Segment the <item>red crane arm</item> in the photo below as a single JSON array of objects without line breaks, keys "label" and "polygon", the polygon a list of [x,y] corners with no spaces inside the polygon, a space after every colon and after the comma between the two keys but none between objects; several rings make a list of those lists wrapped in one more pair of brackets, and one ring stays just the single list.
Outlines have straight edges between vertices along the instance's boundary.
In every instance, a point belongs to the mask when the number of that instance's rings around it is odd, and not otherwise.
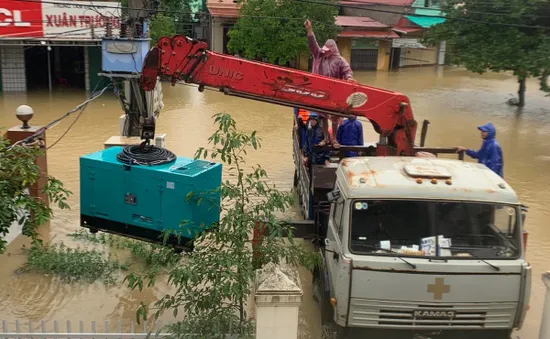
[{"label": "red crane arm", "polygon": [[335,79],[306,72],[248,60],[208,51],[206,43],[181,36],[175,36],[174,38],[162,37],[155,48],[150,50],[144,62],[141,79],[141,85],[147,92],[153,89],[159,76],[171,77],[173,86],[179,79],[189,83],[198,84],[201,91],[207,86],[219,89],[226,94],[271,103],[292,107],[299,107],[311,111],[341,116],[357,115],[367,118],[382,137],[377,149],[378,155],[412,155],[417,124],[413,116],[409,100],[405,95],[352,82]]}]

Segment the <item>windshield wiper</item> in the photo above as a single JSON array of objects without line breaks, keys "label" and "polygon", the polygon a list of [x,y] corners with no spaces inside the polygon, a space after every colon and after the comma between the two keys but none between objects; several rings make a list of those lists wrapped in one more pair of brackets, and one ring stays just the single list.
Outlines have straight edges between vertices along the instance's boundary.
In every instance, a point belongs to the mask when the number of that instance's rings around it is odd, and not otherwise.
[{"label": "windshield wiper", "polygon": [[496,271],[500,271],[500,268],[475,255],[472,251],[464,247],[456,247],[452,246],[454,247],[439,247],[442,249],[459,249],[462,251],[464,251],[469,254],[474,258],[483,262],[495,269]]},{"label": "windshield wiper", "polygon": [[[399,253],[392,250],[385,249],[376,247],[377,246],[371,245],[362,245],[362,246],[371,248],[389,253],[395,254],[399,254]],[[398,255],[394,256],[398,258],[401,260],[412,268],[415,269],[418,267],[416,265],[409,262],[400,256]]]}]

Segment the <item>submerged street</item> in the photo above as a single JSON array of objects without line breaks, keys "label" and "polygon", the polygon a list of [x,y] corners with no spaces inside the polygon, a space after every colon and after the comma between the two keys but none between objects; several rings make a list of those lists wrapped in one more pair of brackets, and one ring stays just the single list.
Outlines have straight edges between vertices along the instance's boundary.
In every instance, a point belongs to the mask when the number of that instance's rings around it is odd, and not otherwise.
[{"label": "submerged street", "polygon": [[[521,113],[504,103],[517,92],[517,82],[512,75],[500,74],[476,75],[458,68],[415,68],[392,72],[359,72],[353,77],[363,84],[400,92],[408,96],[420,128],[423,119],[431,121],[426,144],[433,147],[462,146],[477,149],[481,143],[477,126],[490,121],[497,127],[496,137],[504,152],[504,176],[529,208],[526,225],[529,236],[526,255],[533,268],[531,307],[523,328],[517,335],[521,338],[536,338],[539,330],[544,291],[540,277],[542,272],[550,270],[550,229],[546,228],[550,215],[547,206],[550,196],[545,183],[550,162],[550,99],[539,92],[537,81],[527,81],[526,106]],[[292,161],[292,109],[231,97],[212,91],[201,93],[193,86],[163,84],[165,106],[157,123],[157,134],[167,133],[167,148],[179,156],[192,157],[198,147],[205,146],[214,129],[212,115],[221,111],[229,113],[236,119],[239,128],[249,131],[255,130],[263,141],[261,150],[248,154],[248,166],[260,164],[280,189],[291,190],[294,168]],[[135,311],[140,302],[152,304],[166,292],[164,284],[158,283],[154,290],[132,291],[122,284],[107,288],[99,282],[89,285],[59,283],[51,276],[14,272],[26,261],[19,248],[28,242],[20,237],[8,249],[9,254],[1,256],[0,279],[0,320],[59,320],[131,321],[135,319]],[[100,98],[90,105],[67,135],[47,153],[49,173],[62,181],[73,194],[70,199],[71,210],[57,211],[51,225],[41,231],[45,240],[77,245],[68,235],[79,229],[79,156],[100,150],[107,139],[118,133],[121,108],[116,98],[111,94]],[[60,90],[50,94],[47,90],[17,94],[4,94],[0,98],[0,126],[10,127],[19,124],[14,114],[16,107],[22,104],[30,105],[35,113],[30,125],[43,125],[62,115],[85,99],[86,94],[80,91]],[[319,307],[311,298],[311,276],[303,270],[301,277],[305,289],[304,300],[301,307],[300,338],[321,338]],[[68,118],[47,133],[47,143],[51,144],[63,134],[74,118]],[[379,138],[368,121],[362,120],[366,142],[375,142]],[[301,218],[297,208],[289,213],[295,218]]]}]

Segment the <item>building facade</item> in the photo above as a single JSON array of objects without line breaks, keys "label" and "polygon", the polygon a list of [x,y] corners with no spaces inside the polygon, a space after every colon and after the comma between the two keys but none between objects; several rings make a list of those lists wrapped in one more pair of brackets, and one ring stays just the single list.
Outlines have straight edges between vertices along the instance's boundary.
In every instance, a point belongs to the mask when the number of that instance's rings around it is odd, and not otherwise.
[{"label": "building facade", "polygon": [[[376,37],[356,37],[352,43],[352,49],[351,64],[357,66],[353,69],[362,70],[372,69],[371,63],[358,62],[356,58],[374,57],[374,46],[378,47],[378,57],[384,60],[378,60],[377,70],[393,70],[404,67],[414,67],[440,65],[445,64],[445,41],[437,46],[425,46],[420,42],[427,30],[434,25],[444,22],[438,4],[439,0],[360,0],[348,1],[344,0],[340,2],[345,6],[342,13],[346,16],[357,16],[386,25],[396,34],[387,37],[382,40]],[[365,51],[364,45],[373,47]],[[357,40],[362,38],[362,42]]]},{"label": "building facade", "polygon": [[[428,28],[445,20],[441,18],[437,0],[343,0],[339,2],[344,6],[340,16],[336,17],[336,23],[341,29],[336,40],[342,55],[349,62],[353,70],[372,70],[385,71],[408,67],[443,65],[445,61],[445,42],[437,46],[424,46],[420,41]],[[227,33],[239,18],[239,4],[232,0],[205,0],[208,16],[209,33],[207,40],[212,51],[220,53],[228,53],[226,45],[229,40]],[[310,67],[309,56],[304,54],[299,57],[296,63],[300,69],[306,70]]]},{"label": "building facade", "polygon": [[111,23],[113,35],[119,34],[121,9],[119,2],[103,1],[73,1],[59,0],[43,2],[34,1],[0,0],[0,90],[4,92],[14,92],[68,87],[92,90],[104,80],[97,74],[101,72],[101,39],[105,35],[107,22]]}]

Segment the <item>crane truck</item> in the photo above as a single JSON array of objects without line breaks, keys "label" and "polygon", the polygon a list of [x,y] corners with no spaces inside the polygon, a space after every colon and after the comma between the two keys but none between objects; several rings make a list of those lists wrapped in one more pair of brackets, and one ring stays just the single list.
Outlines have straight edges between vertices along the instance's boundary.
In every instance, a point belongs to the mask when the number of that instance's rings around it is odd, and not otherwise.
[{"label": "crane truck", "polygon": [[[483,165],[437,156],[441,153],[454,153],[456,149],[431,149],[415,146],[416,124],[408,97],[400,93],[208,51],[206,43],[182,36],[162,37],[146,57],[141,77],[141,86],[148,91],[153,89],[158,79],[169,79],[173,85],[180,81],[198,85],[200,92],[206,87],[218,89],[227,95],[345,117],[351,115],[368,119],[381,138],[375,145],[361,149],[367,156],[346,158],[330,166],[314,166],[310,169],[301,168],[300,150],[295,146],[296,169],[304,175],[298,179],[304,193],[314,201],[306,204],[314,222],[296,222],[297,233],[314,234],[316,247],[324,263],[313,272],[314,293],[320,304],[323,322],[333,324],[344,335],[358,333],[370,338],[483,338],[508,339],[514,329],[521,328],[528,308],[531,282],[531,267],[525,257],[525,241],[522,237],[527,209],[507,182]],[[417,157],[418,153],[430,151],[432,157]]]}]

